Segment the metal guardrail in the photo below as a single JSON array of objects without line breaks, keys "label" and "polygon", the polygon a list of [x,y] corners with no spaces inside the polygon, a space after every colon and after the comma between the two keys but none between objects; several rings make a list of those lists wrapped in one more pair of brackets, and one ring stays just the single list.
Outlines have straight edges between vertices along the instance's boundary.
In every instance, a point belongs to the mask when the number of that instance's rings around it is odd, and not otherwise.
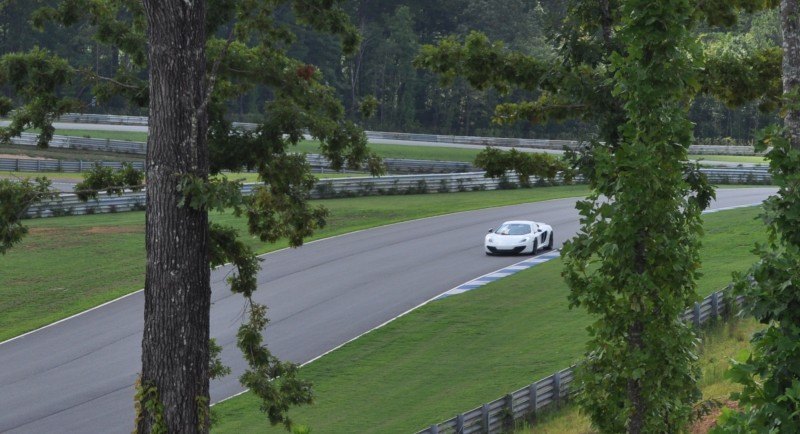
[{"label": "metal guardrail", "polygon": [[[474,409],[457,415],[447,420],[420,431],[416,434],[430,434],[453,433],[457,434],[478,433],[494,434],[512,431],[516,421],[526,419],[532,420],[541,412],[556,408],[562,403],[567,401],[571,395],[570,387],[574,379],[574,366],[572,366]],[[712,294],[685,311],[681,318],[686,322],[691,322],[696,328],[722,317],[731,316],[734,303],[741,304],[742,296],[732,300],[726,297],[727,289]]]},{"label": "metal guardrail", "polygon": [[[312,194],[313,198],[351,197],[360,196],[410,194],[441,193],[492,190],[520,187],[518,177],[514,174],[510,174],[504,179],[496,179],[483,177],[485,172],[467,172],[463,173],[385,176],[378,178],[371,178],[367,177],[355,178],[323,179],[318,182]],[[549,181],[531,178],[531,185],[551,185]],[[552,184],[563,184],[563,178],[559,176],[553,180]]]},{"label": "metal guardrail", "polygon": [[463,144],[485,146],[493,146],[561,150],[566,147],[571,149],[575,149],[579,146],[579,141],[565,140],[533,139],[481,137],[446,135],[420,134],[410,133],[388,132],[366,131],[367,138],[375,140],[392,140],[415,141],[438,143],[457,144]]},{"label": "metal guardrail", "polygon": [[[438,193],[508,189],[521,187],[517,175],[510,174],[504,179],[485,178],[483,172],[386,176],[378,178],[362,177],[323,179],[318,182],[311,194],[314,199],[363,196]],[[71,214],[85,214],[89,212],[103,212],[107,209],[115,211],[137,209],[142,203],[136,193],[128,199],[128,194],[118,197],[101,197],[97,203],[83,204],[69,200],[65,203],[43,203],[31,208],[28,214],[31,217]],[[743,169],[718,169],[702,168],[712,183],[735,183],[768,184],[770,180],[769,173],[764,169],[749,168]],[[531,185],[542,185],[563,184],[563,180],[560,176],[551,181],[531,177]],[[254,184],[246,185],[244,191],[249,194]],[[113,209],[104,207],[113,205]],[[57,211],[50,212],[51,208]]]},{"label": "metal guardrail", "polygon": [[745,168],[701,168],[700,171],[706,175],[712,184],[733,184],[756,185],[769,185],[772,181],[772,177],[767,167],[747,167]]},{"label": "metal guardrail", "polygon": [[[367,177],[324,179],[319,181],[311,194],[312,199],[377,195],[420,194],[427,193],[466,191],[477,191],[507,188],[517,188],[518,179],[514,174],[503,180],[482,177],[484,172],[472,172],[456,174],[400,175],[377,178]],[[80,215],[90,213],[113,212],[140,209],[143,204],[142,192],[136,193],[125,193],[121,196],[113,196],[101,195],[97,200],[84,203],[79,201],[71,194],[62,195],[61,200],[41,203],[33,206],[28,210],[27,217],[45,217],[65,215]],[[246,184],[242,191],[248,195],[257,184]],[[555,183],[561,183],[562,179],[556,178]],[[535,184],[544,181],[532,180]]]},{"label": "metal guardrail", "polygon": [[[77,173],[91,170],[97,163],[104,167],[110,167],[116,169],[122,169],[123,162],[111,161],[89,161],[77,160],[73,161],[63,160],[39,159],[26,159],[0,158],[0,171],[27,172],[54,172]],[[136,170],[144,170],[144,162],[129,162]]]},{"label": "metal guardrail", "polygon": [[[566,149],[577,150],[580,145],[580,141],[533,139],[505,138],[439,135],[404,133],[380,132],[366,131],[367,138],[377,140],[393,140],[416,141],[453,144],[464,144],[495,147],[510,147],[555,150],[561,150]],[[752,146],[695,145],[689,145],[689,154],[708,155],[740,155],[751,156],[756,154]]]},{"label": "metal guardrail", "polygon": [[142,116],[114,115],[100,114],[96,114],[71,113],[62,115],[57,120],[61,122],[82,123],[104,124],[119,125],[125,125],[148,126],[148,116]]},{"label": "metal guardrail", "polygon": [[27,218],[54,217],[72,215],[80,215],[110,213],[139,210],[144,210],[146,197],[144,190],[139,192],[125,192],[121,196],[102,193],[95,199],[84,202],[80,201],[75,194],[62,194],[58,199],[37,204],[30,207],[26,213]]},{"label": "metal guardrail", "polygon": [[480,169],[467,162],[438,161],[430,160],[395,159],[383,159],[384,164],[389,173],[452,173],[475,172],[479,171]]},{"label": "metal guardrail", "polygon": [[[67,136],[55,135],[49,143],[49,147],[60,148],[75,149],[121,153],[137,154],[142,155],[146,154],[146,143],[116,140],[89,138],[74,136]],[[37,146],[37,135],[30,133],[23,133],[18,137],[14,137],[10,140],[13,144],[27,146]]]},{"label": "metal guardrail", "polygon": [[[569,140],[528,139],[443,135],[388,132],[366,131],[367,138],[375,140],[397,140],[470,145],[546,149],[550,150],[577,149],[580,142]],[[67,122],[146,126],[148,122],[148,117],[87,114],[67,114],[60,117],[59,121]],[[691,145],[688,153],[703,155],[757,155],[752,146],[696,145]],[[233,122],[234,128],[253,129],[258,125],[250,123],[241,123]]]},{"label": "metal guardrail", "polygon": [[[419,173],[417,174],[430,173],[451,173],[474,172],[481,170],[470,163],[464,162],[429,160],[399,159],[383,159],[384,166],[386,167],[388,173],[398,174]],[[307,154],[307,160],[313,168],[326,169],[330,169],[330,163],[324,156],[317,154]]]}]

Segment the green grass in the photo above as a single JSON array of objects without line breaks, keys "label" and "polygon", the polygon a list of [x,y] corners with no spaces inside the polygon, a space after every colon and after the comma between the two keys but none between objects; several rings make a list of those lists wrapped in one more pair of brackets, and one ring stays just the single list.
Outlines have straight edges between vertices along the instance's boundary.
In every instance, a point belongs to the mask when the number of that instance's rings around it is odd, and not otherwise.
[{"label": "green grass", "polygon": [[[370,143],[369,148],[383,158],[409,159],[446,161],[473,162],[475,158],[480,151],[475,149],[471,149],[402,145],[397,145]],[[301,143],[295,148],[298,152],[319,153],[318,146],[315,142],[306,141]]]},{"label": "green grass", "polygon": [[0,171],[0,177],[11,178],[27,178],[46,177],[50,179],[55,179],[76,180],[80,181],[84,179],[81,173],[53,172],[22,172],[4,171]]},{"label": "green grass", "polygon": [[[429,304],[357,340],[303,368],[300,374],[314,383],[318,399],[314,406],[293,410],[292,415],[297,423],[310,426],[314,432],[412,432],[488,402],[578,361],[583,353],[590,318],[583,310],[568,310],[567,288],[560,276],[562,261],[554,260],[464,294]],[[745,269],[756,259],[742,246],[764,239],[763,226],[750,223],[759,212],[756,208],[715,213],[705,217],[707,232],[702,253],[706,274],[698,283],[698,292],[704,297],[729,282],[731,272]],[[221,419],[214,432],[280,432],[279,428],[269,427],[252,395],[246,394],[214,407]]]},{"label": "green grass", "polygon": [[[59,129],[53,134],[57,135],[72,136],[76,136],[88,138],[94,138],[116,140],[139,142],[147,142],[148,132],[117,131],[110,130],[106,131],[100,130],[88,130],[66,129]],[[28,132],[36,132],[34,129]]]},{"label": "green grass", "polygon": [[[124,213],[53,218],[25,221],[31,230],[22,243],[0,258],[0,341],[68,316],[143,287],[145,258],[144,243],[144,212],[128,212]],[[585,195],[588,191],[584,185],[520,190],[401,196],[384,196],[317,201],[313,203],[326,206],[331,212],[327,227],[319,231],[312,240],[397,222],[460,211]],[[241,233],[246,233],[245,222],[228,214],[213,214],[211,219],[238,227]],[[246,241],[257,251],[262,253],[286,247],[285,240],[271,246],[247,236]]]},{"label": "green grass", "polygon": [[769,164],[765,157],[761,156],[749,156],[727,155],[690,155],[689,158],[695,160],[703,160],[708,163],[712,163],[716,161],[723,162],[746,163]]},{"label": "green grass", "polygon": [[13,159],[16,156],[23,156],[39,158],[46,158],[58,160],[110,161],[145,161],[145,155],[128,154],[109,152],[80,150],[61,148],[54,148],[40,149],[32,146],[12,145],[0,145],[0,154],[11,155]]}]

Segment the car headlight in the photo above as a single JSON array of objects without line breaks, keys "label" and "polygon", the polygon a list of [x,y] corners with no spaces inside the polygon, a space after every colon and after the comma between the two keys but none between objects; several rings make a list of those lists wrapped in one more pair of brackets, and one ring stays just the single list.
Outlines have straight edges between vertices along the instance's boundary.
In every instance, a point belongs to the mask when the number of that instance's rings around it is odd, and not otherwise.
[{"label": "car headlight", "polygon": [[529,241],[529,239],[527,238],[525,238],[521,240],[520,243],[525,243]]},{"label": "car headlight", "polygon": [[492,243],[494,242],[493,238],[489,237],[488,239],[487,237],[487,242]]}]

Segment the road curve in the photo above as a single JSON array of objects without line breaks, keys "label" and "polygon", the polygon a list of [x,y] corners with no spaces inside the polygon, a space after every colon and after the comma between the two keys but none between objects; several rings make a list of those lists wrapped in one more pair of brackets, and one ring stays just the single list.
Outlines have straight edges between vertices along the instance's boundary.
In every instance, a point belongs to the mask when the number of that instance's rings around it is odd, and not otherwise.
[{"label": "road curve", "polygon": [[[466,281],[522,260],[514,257],[486,257],[482,250],[482,238],[487,229],[506,219],[535,219],[550,223],[554,228],[558,247],[579,228],[573,199],[564,199],[460,213],[386,226],[314,242],[295,250],[284,250],[265,255],[256,298],[269,306],[271,322],[267,329],[267,343],[279,357],[303,363]],[[124,433],[133,429],[133,385],[140,366],[140,345],[143,317],[143,293],[139,292],[0,345],[0,432],[23,433]],[[241,321],[243,300],[230,294],[224,283],[228,268],[219,268],[212,273],[212,334],[223,347],[223,361],[234,369],[234,373],[212,384],[212,401],[217,401],[241,391],[237,378],[244,365],[235,348],[235,333]],[[719,190],[715,208],[757,203],[775,191],[774,187]]]}]

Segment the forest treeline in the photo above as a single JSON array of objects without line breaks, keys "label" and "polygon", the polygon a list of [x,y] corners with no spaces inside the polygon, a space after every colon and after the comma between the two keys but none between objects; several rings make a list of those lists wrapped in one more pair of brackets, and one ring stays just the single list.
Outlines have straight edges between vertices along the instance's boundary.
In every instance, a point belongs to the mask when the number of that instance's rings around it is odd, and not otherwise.
[{"label": "forest treeline", "polygon": [[[361,122],[368,130],[464,135],[573,139],[588,138],[595,132],[593,126],[573,121],[538,125],[528,122],[500,126],[491,122],[494,108],[502,100],[524,100],[533,97],[519,91],[503,97],[493,90],[478,91],[459,78],[451,86],[443,87],[435,74],[414,68],[412,61],[423,44],[430,44],[447,35],[465,35],[471,31],[480,31],[510,48],[545,58],[555,59],[558,48],[556,42],[568,2],[559,0],[344,0],[346,9],[362,34],[362,44],[355,54],[343,58],[337,38],[316,33],[296,24],[289,11],[277,14],[278,18],[298,36],[289,53],[319,69],[329,85],[336,89],[350,117]],[[114,47],[104,46],[93,40],[94,28],[90,22],[68,29],[34,29],[30,18],[33,11],[44,5],[55,4],[58,0],[6,0],[0,4],[0,54],[27,50],[37,46],[73,59],[74,63],[101,76],[111,77],[128,62]],[[690,114],[697,138],[751,140],[756,130],[778,120],[776,113],[760,113],[756,102],[734,110],[708,97],[699,97],[693,104]],[[735,29],[700,28],[699,35],[706,50],[740,56],[759,48],[781,44],[776,10],[742,16]],[[232,103],[230,113],[239,120],[257,122],[270,95],[267,89],[256,89]],[[85,83],[64,91],[79,94],[89,113],[146,114],[115,99],[101,105],[96,104]],[[374,116],[361,120],[359,107],[372,96],[377,100]]]}]

